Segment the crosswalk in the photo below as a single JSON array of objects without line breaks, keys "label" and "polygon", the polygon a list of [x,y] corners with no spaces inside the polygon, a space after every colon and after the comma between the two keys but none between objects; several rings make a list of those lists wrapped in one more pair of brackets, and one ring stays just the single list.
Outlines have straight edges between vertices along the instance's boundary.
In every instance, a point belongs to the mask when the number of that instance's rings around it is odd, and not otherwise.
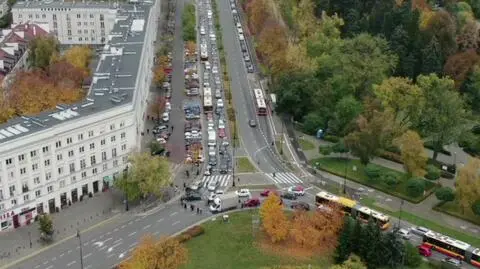
[{"label": "crosswalk", "polygon": [[203,186],[207,186],[210,181],[214,180],[214,179],[219,181],[219,187],[226,187],[229,183],[230,178],[231,180],[232,175],[215,175],[211,176],[204,176],[202,179],[202,184]]},{"label": "crosswalk", "polygon": [[292,184],[303,183],[303,181],[294,174],[289,172],[282,172],[278,173],[275,173],[275,177],[274,178],[273,173],[266,173],[266,176],[270,179],[277,184]]}]

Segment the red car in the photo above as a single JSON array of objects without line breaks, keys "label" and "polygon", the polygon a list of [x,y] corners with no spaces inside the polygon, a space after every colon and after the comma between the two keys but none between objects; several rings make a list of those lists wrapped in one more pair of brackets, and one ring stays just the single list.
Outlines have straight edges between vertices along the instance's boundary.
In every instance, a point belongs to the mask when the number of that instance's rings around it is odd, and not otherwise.
[{"label": "red car", "polygon": [[220,138],[224,138],[225,136],[225,129],[218,129],[218,135]]},{"label": "red car", "polygon": [[244,207],[255,207],[259,205],[260,205],[260,199],[258,198],[252,198],[244,202]]},{"label": "red car", "polygon": [[424,244],[421,244],[423,245],[418,246],[418,248],[420,255],[427,257],[428,257],[432,255],[432,247]]},{"label": "red car", "polygon": [[271,194],[277,194],[275,195],[279,196],[278,192],[274,190],[267,189],[265,190],[259,194],[263,197],[267,197]]}]

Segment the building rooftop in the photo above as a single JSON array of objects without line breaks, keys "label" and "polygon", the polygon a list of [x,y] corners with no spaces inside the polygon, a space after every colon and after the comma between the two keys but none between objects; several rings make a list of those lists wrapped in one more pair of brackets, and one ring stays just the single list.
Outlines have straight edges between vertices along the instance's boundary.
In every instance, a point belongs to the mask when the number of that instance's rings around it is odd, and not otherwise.
[{"label": "building rooftop", "polygon": [[132,102],[138,73],[145,36],[146,23],[152,3],[152,1],[121,5],[119,6],[115,25],[109,35],[107,43],[99,53],[99,59],[96,68],[93,72],[91,84],[86,99],[74,105],[68,105],[58,104],[55,111],[46,111],[34,116],[25,116],[14,118],[5,123],[0,125],[0,144],[40,131],[48,129],[62,123],[100,112]]},{"label": "building rooftop", "polygon": [[29,8],[65,8],[69,9],[76,8],[116,8],[118,4],[114,1],[72,1],[68,2],[60,1],[47,0],[45,1],[18,1],[12,8],[16,9]]}]

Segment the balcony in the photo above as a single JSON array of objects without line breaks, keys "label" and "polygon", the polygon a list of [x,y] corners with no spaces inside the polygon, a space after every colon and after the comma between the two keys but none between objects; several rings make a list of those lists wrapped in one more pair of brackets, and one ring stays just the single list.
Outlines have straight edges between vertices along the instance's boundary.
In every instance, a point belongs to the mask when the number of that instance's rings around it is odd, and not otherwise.
[{"label": "balcony", "polygon": [[23,185],[22,188],[22,193],[25,193],[29,191],[29,187],[27,185]]}]

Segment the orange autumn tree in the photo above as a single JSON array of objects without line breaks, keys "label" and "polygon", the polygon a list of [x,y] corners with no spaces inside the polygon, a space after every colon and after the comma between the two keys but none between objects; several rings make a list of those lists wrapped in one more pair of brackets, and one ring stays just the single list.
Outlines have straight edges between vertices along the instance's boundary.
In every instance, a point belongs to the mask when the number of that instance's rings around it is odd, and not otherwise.
[{"label": "orange autumn tree", "polygon": [[284,212],[281,202],[280,198],[276,195],[272,194],[267,198],[263,204],[260,209],[260,215],[262,220],[262,224],[263,228],[273,243],[279,242],[285,240],[287,237],[289,229],[289,222]]},{"label": "orange autumn tree", "polygon": [[140,244],[135,249],[130,259],[125,261],[119,265],[119,269],[176,269],[178,268],[187,262],[188,254],[187,249],[174,238],[161,238],[158,240],[154,239],[150,234],[142,238]]},{"label": "orange autumn tree", "polygon": [[93,52],[92,49],[86,46],[73,46],[73,47],[67,50],[64,54],[62,58],[68,63],[77,68],[83,71],[85,76],[88,76],[90,73],[89,65],[93,56]]},{"label": "orange autumn tree", "polygon": [[318,246],[319,239],[321,235],[317,229],[312,225],[312,219],[311,215],[303,211],[296,211],[291,224],[290,234],[297,244],[301,245],[303,247],[313,247]]}]

